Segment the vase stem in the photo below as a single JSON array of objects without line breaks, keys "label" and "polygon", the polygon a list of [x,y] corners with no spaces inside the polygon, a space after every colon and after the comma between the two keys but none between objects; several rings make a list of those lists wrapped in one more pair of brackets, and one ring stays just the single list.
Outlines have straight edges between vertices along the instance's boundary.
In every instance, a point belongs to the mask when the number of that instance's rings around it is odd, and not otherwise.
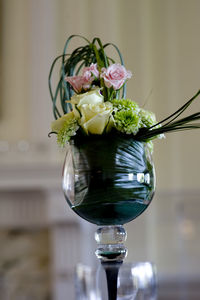
[{"label": "vase stem", "polygon": [[124,244],[127,235],[125,230],[122,225],[114,225],[112,226],[103,226],[98,228],[95,234],[95,239],[98,245],[98,247],[95,253],[97,257],[97,258],[101,260],[101,262],[122,262],[124,258],[125,258],[127,254],[127,250]]},{"label": "vase stem", "polygon": [[120,267],[121,266],[123,262],[111,262],[105,263],[107,262],[102,262],[102,265],[105,271],[106,275],[107,284],[108,294],[108,300],[116,300],[117,298],[117,287],[118,275]]}]

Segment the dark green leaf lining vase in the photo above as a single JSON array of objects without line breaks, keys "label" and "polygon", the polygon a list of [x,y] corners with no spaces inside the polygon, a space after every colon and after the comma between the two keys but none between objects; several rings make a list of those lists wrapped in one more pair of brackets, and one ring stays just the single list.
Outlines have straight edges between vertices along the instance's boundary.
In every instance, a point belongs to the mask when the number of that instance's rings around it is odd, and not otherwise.
[{"label": "dark green leaf lining vase", "polygon": [[99,225],[122,225],[134,219],[142,213],[149,205],[153,197],[155,189],[155,182],[154,167],[146,144],[128,137],[112,135],[108,135],[81,139],[76,139],[68,146],[63,172],[63,188],[66,199],[71,208],[81,217],[92,223]]},{"label": "dark green leaf lining vase", "polygon": [[122,262],[127,254],[127,250],[124,245],[126,238],[126,232],[122,225],[129,222],[139,216],[149,205],[153,197],[155,189],[155,178],[154,167],[148,149],[147,144],[137,141],[127,136],[123,136],[114,134],[110,134],[105,136],[77,137],[72,141],[68,147],[63,170],[63,189],[66,200],[74,212],[84,219],[99,226],[95,234],[95,238],[98,245],[96,252],[96,256],[103,262]]}]

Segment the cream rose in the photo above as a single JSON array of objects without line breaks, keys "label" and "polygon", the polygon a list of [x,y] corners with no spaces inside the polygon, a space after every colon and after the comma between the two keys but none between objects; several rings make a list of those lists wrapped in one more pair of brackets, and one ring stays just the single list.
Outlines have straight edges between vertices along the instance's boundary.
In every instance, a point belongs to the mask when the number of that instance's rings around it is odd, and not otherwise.
[{"label": "cream rose", "polygon": [[113,107],[112,103],[108,102],[104,102],[106,103],[101,103],[93,104],[85,103],[79,106],[79,109],[81,114],[80,125],[88,135],[90,133],[93,134],[102,134],[106,126],[108,125]]},{"label": "cream rose", "polygon": [[80,118],[81,116],[79,112],[80,111],[80,107],[84,104],[89,104],[94,105],[105,102],[104,101],[104,97],[100,94],[100,89],[96,89],[82,94],[76,94],[71,97],[71,103],[73,108],[74,114],[76,118]]},{"label": "cream rose", "polygon": [[68,121],[69,121],[75,117],[73,112],[69,112],[51,123],[51,127],[52,131],[53,131],[58,133],[63,127],[67,120]]}]

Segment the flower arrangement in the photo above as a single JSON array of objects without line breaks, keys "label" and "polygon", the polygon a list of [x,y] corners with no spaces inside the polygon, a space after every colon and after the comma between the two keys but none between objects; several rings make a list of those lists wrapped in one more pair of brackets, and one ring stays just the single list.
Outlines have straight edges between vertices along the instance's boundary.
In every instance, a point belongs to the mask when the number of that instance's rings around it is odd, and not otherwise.
[{"label": "flower arrangement", "polygon": [[[95,253],[100,260],[107,263],[115,261],[122,262],[127,252],[123,244],[122,233],[126,231],[121,226],[133,220],[143,213],[152,201],[155,191],[155,170],[151,155],[153,148],[152,141],[156,138],[163,138],[165,133],[191,129],[200,128],[200,124],[195,122],[200,119],[200,111],[185,117],[180,118],[181,114],[190,106],[200,93],[200,90],[179,109],[163,120],[157,122],[154,113],[141,108],[137,103],[126,97],[126,84],[133,74],[125,68],[122,56],[118,48],[114,44],[108,43],[103,45],[99,38],[94,38],[91,42],[84,37],[73,35],[66,42],[63,53],[54,60],[49,73],[49,87],[53,105],[53,113],[56,120],[52,122],[50,134],[56,134],[58,145],[63,146],[70,141],[70,145],[67,149],[63,170],[62,188],[67,202],[72,210],[80,217],[99,226],[96,234],[98,242],[98,247]],[[58,61],[61,61],[60,75],[54,93],[52,86],[52,79],[54,68]],[[76,48],[72,53],[68,55],[68,47],[71,40],[78,37],[83,39],[85,45]],[[119,57],[118,62],[106,54],[108,47],[113,47]]]},{"label": "flower arrangement", "polygon": [[[132,73],[125,68],[122,56],[116,45],[109,43],[103,45],[99,38],[94,38],[92,42],[81,36],[73,35],[67,39],[63,54],[57,57],[54,61],[51,67],[49,77],[49,87],[53,105],[53,112],[56,120],[52,122],[51,128],[52,130],[49,135],[53,133],[57,134],[57,141],[60,146],[64,146],[68,142],[75,137],[83,136],[91,138],[95,136],[112,134],[122,135],[146,143],[152,148],[152,140],[156,138],[163,138],[165,133],[170,132],[199,128],[200,124],[194,122],[200,119],[200,112],[195,113],[183,118],[178,118],[190,105],[197,97],[200,93],[200,90],[188,101],[175,112],[161,121],[157,122],[154,113],[141,108],[136,102],[126,98],[126,86],[127,80],[131,78]],[[54,94],[52,88],[52,75],[55,65],[61,59],[61,72],[59,80]],[[76,48],[71,54],[66,53],[70,41],[76,37],[82,38],[87,45]],[[116,63],[113,58],[106,55],[106,48],[113,46],[119,56],[120,63]],[[58,108],[58,101],[59,96],[62,112]]]}]

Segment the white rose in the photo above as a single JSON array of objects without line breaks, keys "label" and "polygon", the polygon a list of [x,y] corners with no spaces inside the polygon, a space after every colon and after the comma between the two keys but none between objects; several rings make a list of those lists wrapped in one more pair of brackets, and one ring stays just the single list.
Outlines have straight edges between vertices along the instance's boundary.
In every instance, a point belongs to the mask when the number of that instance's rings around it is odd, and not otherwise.
[{"label": "white rose", "polygon": [[75,117],[73,112],[69,112],[51,123],[51,127],[52,131],[59,133],[57,132],[62,129],[64,124],[65,124],[65,122],[70,120],[74,118]]},{"label": "white rose", "polygon": [[71,97],[71,103],[73,108],[74,114],[76,118],[80,118],[81,117],[79,112],[82,105],[87,104],[89,104],[94,105],[99,104],[104,102],[104,98],[100,93],[100,89],[96,89],[82,94],[76,94]]},{"label": "white rose", "polygon": [[79,108],[81,113],[80,125],[88,135],[88,133],[95,134],[102,134],[106,126],[108,125],[113,108],[113,107],[112,103],[108,102],[104,102],[106,103],[87,104],[89,103],[82,104]]}]

